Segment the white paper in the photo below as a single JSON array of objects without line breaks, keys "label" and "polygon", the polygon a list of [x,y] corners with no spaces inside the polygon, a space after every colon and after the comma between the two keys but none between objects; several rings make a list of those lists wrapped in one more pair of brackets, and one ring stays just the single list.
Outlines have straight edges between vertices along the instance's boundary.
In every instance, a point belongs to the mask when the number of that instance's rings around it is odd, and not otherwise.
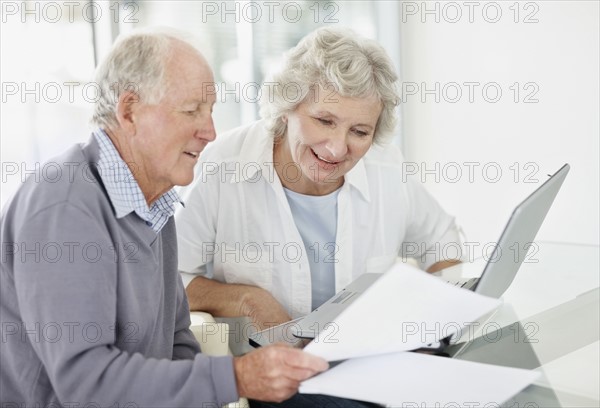
[{"label": "white paper", "polygon": [[490,365],[411,352],[396,353],[352,359],[341,363],[327,371],[303,382],[300,387],[299,392],[307,394],[323,394],[384,404],[396,407],[417,408],[425,407],[486,406],[493,407],[498,406],[516,394],[535,380],[539,373],[527,370]]},{"label": "white paper", "polygon": [[331,323],[325,326],[318,335],[304,350],[330,361],[416,349],[440,340],[463,329],[468,324],[474,322],[480,317],[498,307],[501,302],[497,299],[487,297],[456,287],[411,266],[404,264],[397,264],[380,278]]}]

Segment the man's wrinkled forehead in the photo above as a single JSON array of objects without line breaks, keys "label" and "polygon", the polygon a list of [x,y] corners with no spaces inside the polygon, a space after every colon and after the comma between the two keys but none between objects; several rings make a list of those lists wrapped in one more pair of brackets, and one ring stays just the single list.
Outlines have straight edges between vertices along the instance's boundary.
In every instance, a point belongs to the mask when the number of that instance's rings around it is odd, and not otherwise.
[{"label": "man's wrinkled forehead", "polygon": [[166,93],[176,93],[179,97],[178,99],[190,102],[193,101],[212,104],[216,98],[215,86],[213,73],[208,63],[201,53],[195,49],[189,46],[184,44],[185,47],[179,47],[173,50],[167,64],[167,68],[165,73]]}]

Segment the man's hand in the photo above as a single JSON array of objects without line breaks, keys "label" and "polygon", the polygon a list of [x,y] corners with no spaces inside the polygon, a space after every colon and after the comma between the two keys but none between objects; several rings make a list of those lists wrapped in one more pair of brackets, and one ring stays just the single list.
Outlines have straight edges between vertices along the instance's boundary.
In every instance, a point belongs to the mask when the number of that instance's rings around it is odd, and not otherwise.
[{"label": "man's hand", "polygon": [[242,397],[264,401],[281,402],[291,397],[297,392],[300,382],[328,368],[328,363],[320,358],[290,347],[278,344],[253,351],[241,357],[234,358],[234,368],[237,384],[238,394]]}]

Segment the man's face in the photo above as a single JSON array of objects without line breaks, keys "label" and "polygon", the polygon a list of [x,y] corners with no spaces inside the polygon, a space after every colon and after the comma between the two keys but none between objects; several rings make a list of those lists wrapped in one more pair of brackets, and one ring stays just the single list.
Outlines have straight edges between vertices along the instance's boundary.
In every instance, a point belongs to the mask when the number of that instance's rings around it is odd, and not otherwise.
[{"label": "man's face", "polygon": [[187,185],[193,181],[193,170],[204,147],[216,137],[212,116],[212,108],[215,102],[214,83],[213,75],[206,61],[192,48],[181,43],[175,43],[166,69],[166,91],[162,100],[156,104],[135,103],[132,109],[135,126],[135,135],[130,139],[132,152],[135,162],[131,167],[136,179],[150,184],[153,191],[166,191],[176,185]]}]

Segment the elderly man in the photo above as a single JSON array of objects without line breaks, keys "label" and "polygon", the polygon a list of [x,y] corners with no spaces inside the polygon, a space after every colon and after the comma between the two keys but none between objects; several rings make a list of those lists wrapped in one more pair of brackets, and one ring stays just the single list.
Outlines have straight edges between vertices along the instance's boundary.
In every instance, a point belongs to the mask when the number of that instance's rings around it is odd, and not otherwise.
[{"label": "elderly man", "polygon": [[241,396],[262,400],[282,401],[296,392],[300,381],[327,368],[326,362],[296,349],[280,346],[268,347],[238,358],[203,356],[191,332],[187,299],[177,269],[177,242],[172,213],[181,202],[172,187],[190,183],[201,150],[216,137],[211,114],[215,95],[208,92],[214,79],[206,61],[190,42],[179,34],[151,32],[131,34],[118,42],[98,70],[97,79],[103,95],[96,105],[93,121],[98,127],[86,144],[77,145],[52,161],[54,173],[28,179],[5,208],[1,220],[2,261],[1,266],[1,296],[2,346],[0,372],[2,406],[122,406],[161,407],[212,406],[236,400]]}]

